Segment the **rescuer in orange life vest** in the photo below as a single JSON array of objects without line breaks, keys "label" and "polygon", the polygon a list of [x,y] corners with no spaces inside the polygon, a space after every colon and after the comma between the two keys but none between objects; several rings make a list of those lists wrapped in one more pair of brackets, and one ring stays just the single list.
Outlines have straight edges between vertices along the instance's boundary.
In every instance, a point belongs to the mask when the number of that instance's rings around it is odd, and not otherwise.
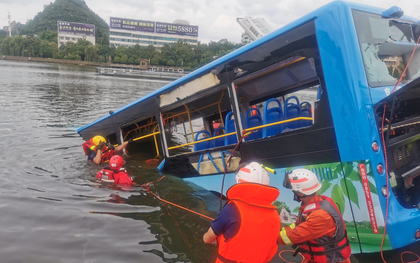
[{"label": "rescuer in orange life vest", "polygon": [[91,139],[87,141],[83,144],[83,149],[89,161],[93,161],[96,164],[104,163],[109,161],[111,157],[115,155],[115,153],[123,150],[132,139],[116,147],[106,143],[106,139],[101,136],[96,136]]},{"label": "rescuer in orange life vest", "polygon": [[236,172],[237,183],[227,191],[227,197],[229,201],[219,214],[203,237],[204,243],[218,243],[218,253],[216,262],[228,262],[261,263],[270,261],[276,253],[278,248],[277,241],[278,231],[280,231],[280,219],[275,206],[272,205],[279,195],[279,189],[269,186],[269,177],[267,171],[261,167],[262,166],[254,161],[246,165],[241,164]]},{"label": "rescuer in orange life vest", "polygon": [[133,183],[131,178],[127,173],[127,171],[123,168],[124,162],[123,158],[118,155],[112,156],[109,162],[109,168],[105,168],[99,171],[96,176],[99,179],[104,182],[113,183],[123,185],[132,185]]},{"label": "rescuer in orange life vest", "polygon": [[333,200],[325,196],[318,196],[317,191],[321,188],[321,184],[314,173],[306,169],[296,169],[291,172],[285,174],[283,186],[293,191],[295,200],[301,203],[297,222],[289,226],[283,227],[279,233],[278,242],[283,245],[288,245],[297,246],[297,251],[301,253],[305,257],[305,262],[322,263],[330,263],[343,262],[350,263],[351,248],[349,242],[344,221],[341,214],[338,209]]}]

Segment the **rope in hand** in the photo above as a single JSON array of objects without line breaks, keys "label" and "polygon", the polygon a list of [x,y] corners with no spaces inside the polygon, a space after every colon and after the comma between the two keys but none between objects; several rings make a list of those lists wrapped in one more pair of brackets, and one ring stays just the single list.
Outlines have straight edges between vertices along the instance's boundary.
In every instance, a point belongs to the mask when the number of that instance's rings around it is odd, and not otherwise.
[{"label": "rope in hand", "polygon": [[220,207],[219,211],[223,210],[222,209],[222,201],[224,185],[225,178],[227,170],[227,167],[234,153],[237,149],[240,144],[244,138],[248,137],[251,133],[258,131],[259,130],[254,130],[249,132],[244,129],[242,133],[242,135],[240,139],[236,145],[234,149],[228,158],[225,164],[225,167],[223,176],[219,202],[220,202]]},{"label": "rope in hand", "polygon": [[148,186],[148,185],[152,183],[156,183],[160,181],[164,178],[165,178],[165,175],[159,179],[155,181],[149,182],[147,184],[143,184],[142,187],[146,189],[146,191],[147,191],[154,196],[160,201],[174,206],[184,210],[198,215],[211,220],[213,221],[215,219],[194,211],[179,205],[166,200],[159,197],[159,196],[152,192]]},{"label": "rope in hand", "polygon": [[[386,263],[388,262],[384,259],[383,252],[383,245],[385,240],[387,224],[388,213],[389,201],[389,185],[388,170],[387,155],[385,142],[384,131],[384,125],[386,109],[386,104],[385,102],[384,106],[382,122],[382,142],[385,160],[385,174],[387,194],[386,199],[386,210],[384,224],[384,231],[381,243],[381,251],[380,249],[382,261]],[[419,36],[410,58],[403,72],[400,77],[391,94],[396,90],[404,75],[409,65],[418,45],[420,40],[420,36]],[[403,259],[403,255],[406,254],[412,254],[418,257],[418,260],[414,262],[420,262],[420,256],[412,252],[408,251],[404,251],[401,255],[401,262],[405,263],[404,262]],[[390,130],[391,126],[390,122],[390,127],[386,130]],[[389,116],[390,120],[392,119],[392,116]]]}]

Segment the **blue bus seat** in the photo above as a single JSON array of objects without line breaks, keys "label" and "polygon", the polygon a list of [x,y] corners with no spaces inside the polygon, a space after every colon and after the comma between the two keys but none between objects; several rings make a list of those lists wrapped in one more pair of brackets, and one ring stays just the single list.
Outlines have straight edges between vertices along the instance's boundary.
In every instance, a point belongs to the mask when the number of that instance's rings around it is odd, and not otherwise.
[{"label": "blue bus seat", "polygon": [[[204,150],[210,148],[212,148],[212,141],[210,140],[204,142],[195,144],[194,149],[196,151]],[[209,132],[205,130],[203,130],[196,133],[195,140],[195,141],[199,141],[207,138],[205,137],[198,139],[199,135],[203,134],[207,134],[209,139],[211,136]]]},{"label": "blue bus seat", "polygon": [[[225,130],[226,134],[229,133],[237,131],[235,126],[233,112],[231,111],[226,115],[225,122]],[[225,145],[229,145],[238,143],[237,136],[234,134],[229,136],[224,137],[225,139]],[[243,125],[243,123],[242,116],[241,114],[241,120]]]},{"label": "blue bus seat", "polygon": [[[307,117],[311,118],[312,116],[312,110],[311,105],[310,103],[305,101],[300,104],[301,112],[301,117]],[[310,120],[300,120],[300,127],[307,127],[312,125],[312,121]],[[306,105],[307,105],[307,107],[303,107]]]},{"label": "blue bus seat", "polygon": [[[217,138],[219,139],[214,139],[213,142],[214,147],[224,146],[225,144],[225,138]],[[219,135],[221,135],[225,133],[225,129],[224,127],[220,127],[216,129],[213,134],[213,137],[215,137]],[[222,131],[223,129],[223,133]]]},{"label": "blue bus seat", "polygon": [[[272,99],[267,100],[264,106],[263,125],[268,124],[276,122],[283,121],[284,119],[282,107],[281,103],[278,99],[274,98]],[[284,128],[284,124],[280,124],[278,125],[266,127],[263,130],[263,138],[264,138],[278,134],[282,132]],[[270,108],[268,108],[270,103],[273,103],[277,103],[277,106]]]},{"label": "blue bus seat", "polygon": [[[286,120],[289,119],[297,118],[301,116],[301,112],[300,105],[298,98],[296,96],[292,96],[288,98],[287,98],[285,102],[285,118]],[[299,128],[299,121],[295,121],[287,123],[287,127],[291,129],[294,129]],[[296,104],[288,102],[293,99],[296,101]]]},{"label": "blue bus seat", "polygon": [[[255,108],[250,108],[246,113],[246,118],[245,122],[246,128],[250,128],[258,126],[261,126],[263,123],[259,109]],[[246,141],[252,140],[259,139],[262,137],[262,129],[258,129],[257,131],[253,130],[254,132],[247,136],[249,137],[245,138]],[[257,115],[252,115],[253,111],[257,112]],[[248,115],[252,114],[251,115],[251,116]]]}]

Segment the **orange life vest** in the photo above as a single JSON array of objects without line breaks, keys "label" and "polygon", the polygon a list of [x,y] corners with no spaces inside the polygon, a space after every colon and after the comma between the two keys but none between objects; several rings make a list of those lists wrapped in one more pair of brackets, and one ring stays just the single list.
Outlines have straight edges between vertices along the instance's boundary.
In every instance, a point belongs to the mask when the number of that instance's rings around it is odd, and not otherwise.
[{"label": "orange life vest", "polygon": [[300,208],[298,219],[296,226],[300,223],[305,222],[310,213],[318,209],[321,209],[327,212],[334,219],[336,230],[334,236],[325,235],[317,239],[302,243],[298,249],[298,250],[308,261],[318,263],[327,263],[344,262],[351,256],[351,249],[348,238],[344,221],[337,207],[332,199],[325,196],[320,196],[324,201],[312,202]]},{"label": "orange life vest", "polygon": [[127,185],[132,185],[132,181],[131,177],[127,174],[127,171],[123,168],[122,168],[118,171],[113,170],[109,168],[104,168],[97,173],[96,177],[102,181],[110,183],[122,184]]},{"label": "orange life vest", "polygon": [[[107,162],[109,161],[111,157],[115,155],[115,153],[113,149],[108,147],[107,145],[104,145],[101,150],[102,154],[101,157],[101,161],[102,163]],[[83,149],[85,153],[88,157],[88,161],[89,160],[89,156],[91,153],[95,153],[97,152],[97,148],[95,144],[93,143],[93,139],[91,139],[83,143]]]},{"label": "orange life vest", "polygon": [[251,183],[240,183],[231,187],[227,192],[229,203],[233,203],[238,208],[240,215],[240,229],[236,236],[228,240],[226,240],[223,234],[217,237],[219,248],[216,263],[231,263],[235,262],[252,263],[261,263],[270,261],[277,251],[277,239],[280,228],[280,219],[276,207],[270,204],[275,201],[279,194],[279,190],[273,187]]}]

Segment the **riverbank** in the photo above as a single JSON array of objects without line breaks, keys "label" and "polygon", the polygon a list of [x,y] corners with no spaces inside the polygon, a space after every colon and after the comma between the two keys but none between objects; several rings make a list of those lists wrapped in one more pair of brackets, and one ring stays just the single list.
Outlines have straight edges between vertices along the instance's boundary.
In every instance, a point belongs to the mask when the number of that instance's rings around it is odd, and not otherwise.
[{"label": "riverbank", "polygon": [[[18,61],[25,62],[34,62],[55,63],[72,65],[87,66],[106,68],[118,68],[129,69],[140,70],[140,65],[125,64],[113,63],[109,62],[105,63],[99,62],[81,61],[73,60],[55,59],[51,58],[29,57],[17,56],[12,56],[0,55],[0,60]],[[171,69],[175,67],[159,66],[154,66],[157,68]],[[163,72],[172,72],[168,71],[160,70]]]},{"label": "riverbank", "polygon": [[[57,59],[47,58],[33,57],[11,56],[2,55],[1,57],[0,55],[0,60],[9,60],[13,61],[30,62],[37,62],[52,63],[56,63],[72,65],[88,66],[103,67],[111,67],[114,65],[122,66],[119,64],[107,63],[95,62],[83,61],[69,60]],[[135,69],[135,65],[130,65],[134,67]]]}]

